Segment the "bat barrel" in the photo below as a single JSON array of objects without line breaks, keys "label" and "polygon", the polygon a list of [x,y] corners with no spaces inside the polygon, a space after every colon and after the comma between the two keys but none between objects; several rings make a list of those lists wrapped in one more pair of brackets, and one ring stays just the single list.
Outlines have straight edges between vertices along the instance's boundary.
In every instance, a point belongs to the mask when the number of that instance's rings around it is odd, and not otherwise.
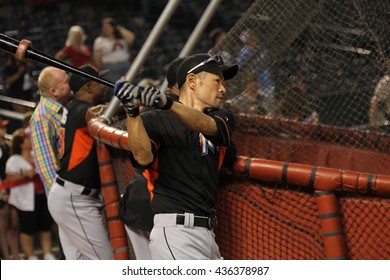
[{"label": "bat barrel", "polygon": [[[50,56],[38,50],[36,50],[29,46],[25,54],[25,58],[47,65],[49,65],[63,70],[83,77],[105,85],[112,88],[116,85],[111,82],[96,76],[90,74],[70,65],[65,63]],[[3,34],[0,33],[0,49],[11,54],[15,54],[18,48],[20,42]]]},{"label": "bat barrel", "polygon": [[97,82],[113,88],[115,84],[111,82],[96,76],[92,75],[77,68],[60,61],[45,54],[39,51],[35,50],[31,48],[27,50],[26,54],[26,58],[45,64],[47,64],[63,70],[86,78]]},{"label": "bat barrel", "polygon": [[17,46],[19,42],[5,35],[0,33],[0,48],[5,51],[11,54],[15,54],[16,50],[17,50]]}]

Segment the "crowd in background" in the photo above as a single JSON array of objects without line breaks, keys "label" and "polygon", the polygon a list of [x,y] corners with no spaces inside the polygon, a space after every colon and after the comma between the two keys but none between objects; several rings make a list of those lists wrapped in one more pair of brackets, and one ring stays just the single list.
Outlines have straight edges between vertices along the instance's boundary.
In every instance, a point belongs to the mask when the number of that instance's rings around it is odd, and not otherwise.
[{"label": "crowd in background", "polygon": [[[134,1],[130,3],[123,1],[116,1],[116,12],[107,14],[105,7],[109,2],[100,2],[93,11],[85,4],[77,5],[77,11],[70,1],[30,1],[30,4],[3,6],[4,11],[11,9],[20,17],[18,21],[2,20],[1,27],[7,35],[20,40],[26,38],[33,42],[33,47],[73,66],[78,67],[85,64],[92,64],[98,70],[110,70],[105,79],[115,82],[121,76],[125,75],[164,6],[146,1]],[[1,108],[21,114],[23,120],[15,125],[7,120],[1,121],[0,134],[2,170],[2,181],[0,213],[0,256],[4,259],[37,259],[36,249],[41,247],[42,259],[54,259],[52,241],[58,230],[48,211],[45,190],[41,181],[35,171],[34,162],[31,157],[31,145],[28,126],[30,116],[41,99],[38,86],[38,78],[44,66],[30,61],[22,62],[18,61],[11,55],[0,53],[0,58],[3,62],[0,73],[0,95],[15,98],[20,101],[8,103],[0,100]],[[191,3],[192,7],[181,7],[177,12],[183,16],[187,14],[185,25],[180,16],[172,21],[169,34],[163,34],[161,38],[162,43],[155,48],[136,79],[140,81],[147,79],[154,81],[155,87],[162,83],[169,61],[176,57],[209,1],[203,3]],[[217,43],[234,20],[224,25],[225,20],[211,23],[197,47],[198,50],[207,51]],[[87,17],[80,12],[86,8],[90,9]],[[120,2],[131,12],[124,14],[125,9],[119,6]],[[188,18],[194,19],[192,23],[188,25]],[[18,187],[6,184],[16,182]],[[112,93],[107,96],[107,102],[112,97]],[[34,102],[29,104],[24,102]],[[41,219],[36,217],[46,217]]]},{"label": "crowd in background", "polygon": [[[33,46],[48,53],[58,59],[77,67],[86,64],[92,64],[99,70],[111,70],[105,78],[113,82],[125,75],[163,8],[160,4],[152,5],[152,1],[117,1],[109,12],[105,10],[110,1],[103,1],[96,5],[96,10],[82,4],[76,7],[72,1],[31,1],[29,8],[33,13],[15,24],[7,21],[1,23],[2,30],[6,30],[17,39],[28,38],[33,41]],[[306,93],[306,85],[298,77],[292,76],[290,82],[276,101],[270,71],[266,68],[256,79],[243,86],[243,91],[237,94],[229,103],[236,113],[253,113],[302,121],[318,122],[318,115],[309,105]],[[9,203],[10,190],[0,189],[0,241],[2,258],[20,258],[19,252],[21,247],[25,258],[32,259],[36,257],[33,253],[34,234],[38,233],[44,259],[53,259],[50,242],[51,232],[57,230],[48,216],[46,222],[33,230],[26,221],[30,217],[17,212],[31,210],[21,196],[19,201]],[[0,119],[0,142],[1,180],[5,183],[24,180],[35,180],[35,184],[29,186],[31,194],[27,203],[38,202],[37,197],[42,197],[44,191],[35,173],[32,161],[27,156],[31,151],[31,146],[26,139],[28,120],[34,108],[14,103],[10,104],[0,101],[1,107],[23,115],[23,120],[19,125],[23,130],[15,130],[14,125],[9,133],[13,133],[12,142],[5,140],[6,129],[9,123]],[[169,33],[163,34],[158,45],[153,51],[138,75],[135,82],[149,79],[150,83],[157,87],[165,77],[165,71],[170,61],[177,56],[208,1],[196,4],[191,2],[186,8],[182,7],[176,12],[182,15],[173,19],[168,29]],[[37,77],[44,66],[36,63],[16,61],[12,56],[0,53],[0,57],[3,62],[0,73],[1,89],[0,95],[38,103],[40,98],[37,85]],[[226,13],[227,7],[223,7],[212,22],[194,51],[207,52],[223,38],[224,32],[229,29],[238,15]],[[240,65],[245,64],[245,60],[257,45],[251,46],[250,36],[236,61]],[[240,6],[237,1],[231,1],[230,9],[235,5],[240,7],[243,12],[251,1]],[[292,102],[299,100],[304,110],[291,107]],[[26,7],[16,7],[21,16],[25,13]],[[107,96],[107,102],[112,98],[112,93]],[[82,13],[89,8],[90,14]],[[19,160],[15,165],[15,157]],[[14,239],[17,234],[21,238]],[[116,8],[116,14],[111,11]],[[49,33],[44,33],[46,27]]]}]

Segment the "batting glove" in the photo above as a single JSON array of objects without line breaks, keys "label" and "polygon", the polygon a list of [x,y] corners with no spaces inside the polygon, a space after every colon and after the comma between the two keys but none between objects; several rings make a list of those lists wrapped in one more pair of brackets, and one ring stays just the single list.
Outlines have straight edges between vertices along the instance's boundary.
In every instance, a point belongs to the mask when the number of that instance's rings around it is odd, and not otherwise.
[{"label": "batting glove", "polygon": [[127,81],[123,78],[122,78],[115,83],[114,94],[120,101],[122,103],[123,107],[127,114],[131,117],[135,117],[139,115],[139,106],[138,97],[139,91],[137,90],[132,90],[136,87],[134,85]]},{"label": "batting glove", "polygon": [[167,110],[171,108],[173,104],[173,100],[162,93],[156,88],[149,86],[141,90],[140,94],[141,104],[147,107],[152,107],[160,109]]}]

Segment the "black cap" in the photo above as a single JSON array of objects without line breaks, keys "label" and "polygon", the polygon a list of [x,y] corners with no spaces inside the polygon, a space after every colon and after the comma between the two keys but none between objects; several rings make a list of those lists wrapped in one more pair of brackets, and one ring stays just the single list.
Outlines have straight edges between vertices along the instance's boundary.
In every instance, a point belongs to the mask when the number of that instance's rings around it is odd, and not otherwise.
[{"label": "black cap", "polygon": [[170,87],[174,86],[177,82],[177,71],[180,64],[184,61],[186,57],[181,57],[174,59],[168,66],[166,78],[167,78],[168,86]]},{"label": "black cap", "polygon": [[[69,85],[74,94],[76,94],[83,86],[89,82],[91,82],[91,80],[75,74],[71,74],[70,76]],[[94,66],[87,64],[79,67],[79,69],[84,71],[85,72],[94,76],[101,77],[108,73],[109,71],[110,70],[105,70],[98,72]]]},{"label": "black cap", "polygon": [[211,73],[218,74],[222,73],[224,80],[228,80],[232,78],[237,74],[238,70],[238,65],[225,65],[221,56],[217,55],[210,56],[209,54],[205,53],[199,53],[191,56],[185,59],[180,65],[177,71],[177,79],[179,89],[185,83],[187,75],[191,73],[197,74],[203,71]]}]

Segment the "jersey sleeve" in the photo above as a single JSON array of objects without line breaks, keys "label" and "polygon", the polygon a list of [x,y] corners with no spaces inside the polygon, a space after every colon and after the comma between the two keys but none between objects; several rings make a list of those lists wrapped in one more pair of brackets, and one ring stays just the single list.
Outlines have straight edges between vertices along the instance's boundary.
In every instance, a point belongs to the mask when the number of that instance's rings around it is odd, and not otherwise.
[{"label": "jersey sleeve", "polygon": [[214,119],[217,125],[219,134],[217,137],[213,136],[205,135],[205,137],[213,143],[222,146],[227,146],[230,144],[232,135],[235,129],[236,121],[235,117],[232,111],[228,109],[224,108],[224,109],[215,110],[208,113],[209,116]]},{"label": "jersey sleeve", "polygon": [[157,147],[153,141],[150,142],[152,142],[152,146],[153,160],[151,163],[146,166],[143,166],[138,163],[135,159],[132,153],[130,151],[130,161],[132,165],[135,169],[146,169],[150,168],[153,164],[157,154]]},{"label": "jersey sleeve", "polygon": [[[161,121],[159,118],[159,112],[158,112],[151,110],[152,111],[147,111],[142,114],[142,120],[145,128],[148,134],[149,138],[152,142],[152,145],[156,146],[160,143],[161,139],[160,133]],[[160,111],[160,113],[162,112],[164,111]]]},{"label": "jersey sleeve", "polygon": [[156,117],[156,112],[152,110],[144,111],[141,115],[144,126],[147,133],[150,139],[153,156],[153,161],[147,166],[142,166],[138,164],[138,163],[133,156],[130,152],[130,157],[131,163],[134,168],[149,168],[153,163],[157,155],[157,152],[160,141],[159,126],[158,124],[160,123],[157,116]]}]

